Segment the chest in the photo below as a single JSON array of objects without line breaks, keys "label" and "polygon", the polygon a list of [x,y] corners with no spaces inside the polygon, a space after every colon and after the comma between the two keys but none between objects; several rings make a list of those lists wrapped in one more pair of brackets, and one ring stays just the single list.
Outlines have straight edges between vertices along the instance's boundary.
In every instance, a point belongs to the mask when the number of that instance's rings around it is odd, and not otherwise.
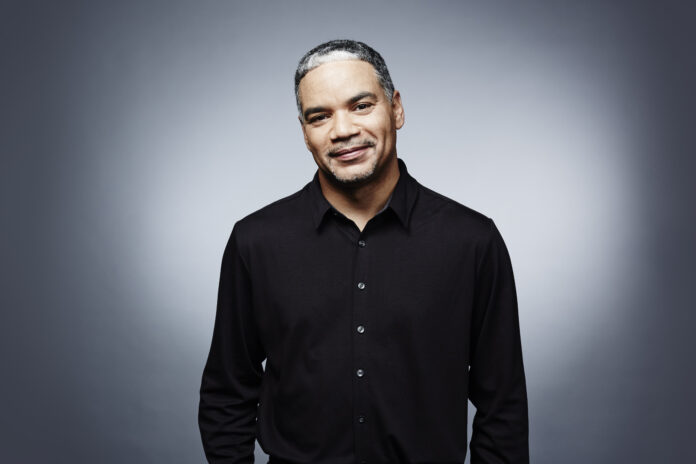
[{"label": "chest", "polygon": [[261,328],[270,344],[288,337],[316,338],[347,333],[359,323],[370,323],[372,328],[392,337],[401,334],[406,337],[413,333],[436,335],[467,326],[474,295],[475,277],[475,255],[471,246],[450,239],[432,240],[433,233],[364,233],[347,234],[343,231],[331,229],[302,240],[268,246],[256,255],[253,288],[255,311]]}]

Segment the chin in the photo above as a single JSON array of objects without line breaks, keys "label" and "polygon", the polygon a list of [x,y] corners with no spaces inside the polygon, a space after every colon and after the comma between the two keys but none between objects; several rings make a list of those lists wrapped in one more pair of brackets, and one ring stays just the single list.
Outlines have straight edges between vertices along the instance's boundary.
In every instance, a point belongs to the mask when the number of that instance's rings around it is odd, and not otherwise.
[{"label": "chin", "polygon": [[339,183],[347,185],[358,185],[363,184],[373,179],[376,173],[376,163],[370,163],[366,166],[360,166],[360,169],[356,170],[348,168],[336,169],[331,171],[332,177]]},{"label": "chin", "polygon": [[338,172],[331,172],[332,176],[336,182],[346,185],[357,185],[365,183],[372,179],[374,176],[374,169],[368,169],[357,172],[341,172],[342,170]]}]

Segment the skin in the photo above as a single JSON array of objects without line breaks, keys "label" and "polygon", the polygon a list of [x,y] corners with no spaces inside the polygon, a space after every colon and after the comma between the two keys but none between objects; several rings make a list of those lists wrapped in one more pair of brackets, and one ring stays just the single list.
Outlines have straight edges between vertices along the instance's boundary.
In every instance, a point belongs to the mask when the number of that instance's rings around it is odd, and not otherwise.
[{"label": "skin", "polygon": [[378,80],[373,67],[369,63],[358,60],[342,60],[323,64],[308,72],[299,83],[299,96],[302,107],[302,114],[299,118],[307,148],[311,152],[319,170],[319,179],[323,194],[336,209],[352,220],[362,231],[369,220],[385,205],[399,178],[396,145],[396,131],[404,125],[404,114],[399,91],[394,91],[391,103],[387,98]]}]

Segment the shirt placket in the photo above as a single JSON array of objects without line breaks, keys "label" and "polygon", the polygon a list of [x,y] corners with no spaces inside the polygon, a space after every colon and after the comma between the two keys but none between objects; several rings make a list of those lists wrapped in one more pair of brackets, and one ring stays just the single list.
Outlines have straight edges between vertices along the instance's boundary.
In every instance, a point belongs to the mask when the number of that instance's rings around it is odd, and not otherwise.
[{"label": "shirt placket", "polygon": [[355,249],[353,289],[354,293],[352,317],[353,359],[354,407],[353,415],[354,423],[354,431],[357,463],[366,464],[370,460],[368,455],[369,445],[368,423],[371,419],[368,409],[368,384],[372,373],[367,369],[368,361],[368,352],[367,345],[370,335],[370,327],[369,312],[372,290],[368,267],[370,250],[364,228],[362,232],[354,242]]}]

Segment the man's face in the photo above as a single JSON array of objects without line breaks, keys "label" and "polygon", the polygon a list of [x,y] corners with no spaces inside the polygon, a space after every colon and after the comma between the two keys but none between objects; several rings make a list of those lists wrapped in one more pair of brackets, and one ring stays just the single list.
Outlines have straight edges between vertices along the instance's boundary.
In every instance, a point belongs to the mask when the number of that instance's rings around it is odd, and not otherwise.
[{"label": "man's face", "polygon": [[299,94],[304,120],[300,119],[306,144],[320,170],[330,179],[344,185],[362,185],[377,177],[381,170],[396,153],[396,130],[402,127],[404,120],[403,110],[399,93],[395,91],[390,104],[370,63],[357,60],[343,60],[323,64],[308,72],[300,82]]}]

